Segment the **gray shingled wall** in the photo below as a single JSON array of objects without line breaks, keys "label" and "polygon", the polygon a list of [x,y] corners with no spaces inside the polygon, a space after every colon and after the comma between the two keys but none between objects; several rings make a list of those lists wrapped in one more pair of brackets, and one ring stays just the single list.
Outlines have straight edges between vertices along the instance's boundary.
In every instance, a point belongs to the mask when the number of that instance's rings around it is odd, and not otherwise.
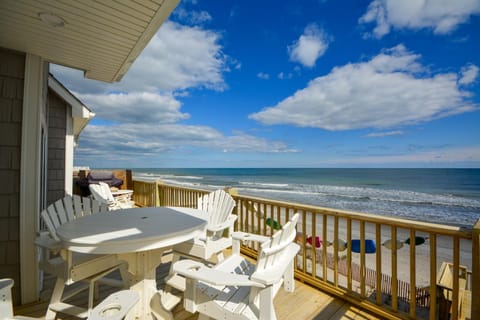
[{"label": "gray shingled wall", "polygon": [[71,108],[68,104],[54,93],[52,90],[48,90],[48,155],[47,166],[48,170],[47,179],[47,205],[48,205],[65,196],[65,145],[67,108]]},{"label": "gray shingled wall", "polygon": [[10,277],[14,279],[16,283],[13,292],[13,301],[20,301],[18,286],[20,282],[19,237],[19,204],[20,182],[20,167],[22,120],[23,90],[24,82],[25,58],[24,54],[11,51],[0,48],[0,183],[0,278]]}]

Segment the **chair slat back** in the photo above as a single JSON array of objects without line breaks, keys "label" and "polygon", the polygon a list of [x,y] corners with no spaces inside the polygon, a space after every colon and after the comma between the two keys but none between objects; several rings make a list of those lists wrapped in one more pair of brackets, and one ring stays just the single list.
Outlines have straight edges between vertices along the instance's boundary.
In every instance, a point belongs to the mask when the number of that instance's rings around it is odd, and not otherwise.
[{"label": "chair slat back", "polygon": [[92,214],[91,202],[90,199],[86,198],[82,198],[83,210],[83,216],[87,216]]},{"label": "chair slat back", "polygon": [[72,200],[73,198],[73,208],[75,217],[79,217],[83,216],[83,210],[82,201],[82,197],[81,197],[77,195],[73,195]]},{"label": "chair slat back", "polygon": [[197,208],[207,213],[208,215],[208,225],[213,226],[217,225],[226,221],[228,217],[231,213],[235,205],[235,201],[233,199],[229,194],[222,190],[217,190],[213,192],[203,196],[198,199],[198,204]]},{"label": "chair slat back", "polygon": [[62,199],[58,199],[54,204],[57,215],[61,225],[67,222],[68,221],[67,216],[66,209],[65,211],[64,205]]},{"label": "chair slat back", "polygon": [[103,182],[99,182],[99,184],[100,186],[104,197],[107,199],[108,203],[115,203],[116,201],[110,189],[110,187],[107,183]]},{"label": "chair slat back", "polygon": [[42,209],[41,215],[44,222],[52,238],[57,241],[60,241],[60,238],[57,236],[56,231],[57,227],[60,225],[60,221],[59,221],[54,208],[51,204],[47,209],[43,210]]},{"label": "chair slat back", "polygon": [[56,233],[57,228],[61,225],[67,222],[83,216],[109,211],[105,205],[95,200],[75,195],[73,197],[67,196],[62,199],[57,200],[57,201],[49,206],[44,210],[41,213],[42,218],[45,223],[50,234],[53,239],[60,241]]},{"label": "chair slat back", "polygon": [[282,228],[282,229],[275,232],[271,239],[265,242],[261,245],[259,254],[257,260],[256,268],[256,272],[264,272],[272,268],[281,267],[278,262],[282,260],[282,256],[286,248],[292,243],[296,236],[296,225],[299,219],[299,215],[297,212]]},{"label": "chair slat back", "polygon": [[71,221],[75,219],[75,214],[73,202],[73,198],[67,195],[63,200],[66,213],[68,222],[69,221]]}]

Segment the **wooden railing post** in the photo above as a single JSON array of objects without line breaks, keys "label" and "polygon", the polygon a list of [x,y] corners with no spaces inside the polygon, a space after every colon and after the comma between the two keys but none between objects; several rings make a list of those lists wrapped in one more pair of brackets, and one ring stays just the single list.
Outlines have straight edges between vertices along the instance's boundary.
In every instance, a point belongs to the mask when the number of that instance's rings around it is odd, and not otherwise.
[{"label": "wooden railing post", "polygon": [[238,196],[238,190],[235,188],[230,187],[226,187],[225,189],[224,187],[224,191],[231,195],[233,197]]},{"label": "wooden railing post", "polygon": [[474,226],[472,232],[472,276],[471,280],[472,286],[472,291],[471,298],[472,296],[471,307],[471,320],[480,320],[480,218]]},{"label": "wooden railing post", "polygon": [[156,180],[155,183],[155,189],[154,193],[155,197],[155,206],[159,207],[164,205],[164,200],[165,200],[163,196],[163,188],[164,182],[160,180]]}]

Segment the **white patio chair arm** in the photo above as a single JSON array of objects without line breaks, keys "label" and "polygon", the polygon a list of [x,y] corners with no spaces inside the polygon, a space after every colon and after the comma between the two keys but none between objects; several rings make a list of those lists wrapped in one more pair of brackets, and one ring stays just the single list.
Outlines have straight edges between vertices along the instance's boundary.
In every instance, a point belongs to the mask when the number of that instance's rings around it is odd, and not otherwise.
[{"label": "white patio chair arm", "polygon": [[250,281],[249,276],[245,275],[234,274],[214,269],[209,268],[199,262],[191,260],[182,260],[175,263],[173,267],[174,272],[188,278],[201,281],[209,284],[216,285],[239,286],[253,286],[263,288],[266,286],[262,284],[251,280]]},{"label": "white patio chair arm", "polygon": [[228,228],[233,227],[235,220],[236,222],[237,216],[235,215],[230,215],[227,219],[227,220],[220,224],[213,226],[211,226],[207,227],[207,230],[211,232],[215,232],[223,230]]},{"label": "white patio chair arm", "polygon": [[64,248],[62,242],[53,239],[47,235],[44,234],[37,237],[34,242],[37,246],[47,249],[51,251],[58,251]]},{"label": "white patio chair arm", "polygon": [[274,270],[270,270],[267,272],[261,272],[257,271],[252,274],[250,278],[260,283],[267,285],[273,284],[277,282],[282,276],[290,265],[294,260],[294,258],[297,254],[300,249],[299,245],[294,243],[290,243],[285,249],[283,254],[279,260],[275,261],[280,267]]},{"label": "white patio chair arm", "polygon": [[271,239],[270,237],[261,235],[243,232],[236,232],[232,233],[232,238],[233,240],[242,241],[253,241],[257,242],[262,243]]}]

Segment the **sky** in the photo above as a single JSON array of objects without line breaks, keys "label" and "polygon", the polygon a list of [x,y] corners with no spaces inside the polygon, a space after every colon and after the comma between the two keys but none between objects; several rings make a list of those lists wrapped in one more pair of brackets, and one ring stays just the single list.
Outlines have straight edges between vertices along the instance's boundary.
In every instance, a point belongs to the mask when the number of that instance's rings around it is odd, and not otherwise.
[{"label": "sky", "polygon": [[182,0],[120,82],[111,84],[83,78],[83,72],[52,64],[50,72],[97,115],[80,135],[74,158],[75,165],[95,168],[234,167],[344,167],[447,168],[480,167],[480,0],[364,0],[243,1]]}]

